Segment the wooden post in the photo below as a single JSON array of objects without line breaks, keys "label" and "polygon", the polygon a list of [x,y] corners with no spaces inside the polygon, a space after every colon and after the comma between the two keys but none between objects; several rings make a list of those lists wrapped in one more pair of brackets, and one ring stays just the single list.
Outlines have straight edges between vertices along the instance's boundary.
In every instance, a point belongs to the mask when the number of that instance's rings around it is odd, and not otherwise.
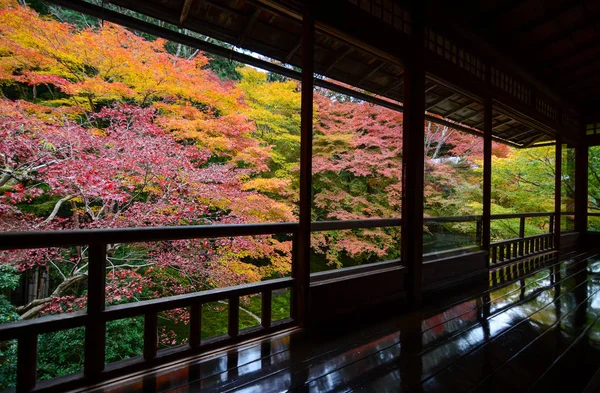
[{"label": "wooden post", "polygon": [[228,299],[228,335],[232,338],[238,337],[239,332],[239,300],[240,300],[238,296],[233,296]]},{"label": "wooden post", "polygon": [[[484,126],[483,149],[483,184],[482,182],[483,192],[482,233],[482,241],[481,245],[482,249],[488,253],[487,262],[488,268],[490,263],[490,258],[489,254],[490,250],[491,232],[491,197],[492,145],[492,130],[493,104],[491,95],[488,93],[484,102]],[[486,69],[486,85],[490,88],[491,80],[491,67],[488,65]]]},{"label": "wooden post", "polygon": [[158,336],[158,316],[156,312],[150,312],[145,314],[144,319],[144,345],[143,354],[144,360],[149,361],[155,358],[157,354]]},{"label": "wooden post", "polygon": [[524,254],[524,240],[523,240],[525,236],[525,226],[526,222],[525,220],[525,216],[521,216],[520,218],[519,235],[520,239],[518,249],[519,247],[519,253],[518,251],[519,256],[523,256]]},{"label": "wooden post", "polygon": [[293,268],[293,275],[295,279],[294,301],[297,305],[293,308],[296,321],[302,327],[306,327],[309,312],[310,258],[310,249],[311,243],[310,238],[312,191],[312,146],[313,132],[312,128],[313,110],[314,62],[314,20],[312,12],[312,1],[306,1],[304,7],[302,45],[301,126],[300,173],[299,220],[298,240],[294,252],[296,256]]},{"label": "wooden post", "polygon": [[261,307],[261,324],[264,328],[268,328],[271,326],[272,314],[272,290],[266,290],[262,292],[261,297],[262,302]]},{"label": "wooden post", "polygon": [[101,314],[105,307],[106,257],[106,244],[95,244],[89,246],[88,255],[88,299],[87,310],[88,316],[85,333],[85,344],[84,375],[91,380],[97,380],[100,373],[104,370],[105,364],[106,330],[106,323]]},{"label": "wooden post", "polygon": [[560,135],[557,135],[555,151],[555,204],[554,227],[554,249],[560,252],[561,223],[561,208],[562,174],[562,141]]},{"label": "wooden post", "polygon": [[192,348],[198,348],[201,344],[201,330],[202,308],[202,304],[197,303],[190,306],[190,339],[189,343]]},{"label": "wooden post", "polygon": [[412,11],[412,26],[413,38],[410,56],[406,57],[404,79],[403,149],[403,157],[402,164],[403,168],[401,250],[402,261],[407,268],[408,272],[405,276],[405,285],[410,303],[414,306],[418,306],[421,302],[422,294],[423,270],[423,217],[424,157],[425,94],[424,47],[423,3],[415,2]]},{"label": "wooden post", "polygon": [[[588,187],[588,146],[583,142],[582,142],[576,146],[575,169],[575,229],[579,234],[579,239],[582,239],[587,231]],[[585,141],[585,128],[583,131],[583,138]]]},{"label": "wooden post", "polygon": [[19,338],[17,350],[17,374],[16,389],[17,393],[24,393],[32,391],[35,388],[37,380],[37,366],[38,338],[37,334],[31,333],[29,335]]}]

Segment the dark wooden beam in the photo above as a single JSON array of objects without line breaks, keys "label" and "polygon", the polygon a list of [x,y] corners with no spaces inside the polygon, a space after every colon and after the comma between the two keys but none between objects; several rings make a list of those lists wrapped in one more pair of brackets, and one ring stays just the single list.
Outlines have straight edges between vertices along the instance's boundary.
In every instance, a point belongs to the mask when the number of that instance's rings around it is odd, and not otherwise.
[{"label": "dark wooden beam", "polygon": [[184,0],[184,4],[183,5],[182,10],[179,21],[179,26],[183,26],[187,19],[189,15],[189,12],[191,8],[191,6],[194,0]]},{"label": "dark wooden beam", "polygon": [[242,44],[245,37],[252,27],[258,18],[261,12],[261,8],[256,8],[252,15],[248,20],[245,25],[236,43],[236,46],[240,46]]},{"label": "dark wooden beam", "polygon": [[293,56],[300,48],[302,43],[302,39],[300,39],[297,43],[288,53],[285,58],[285,61],[286,63],[290,61],[290,60]]},{"label": "dark wooden beam", "polygon": [[404,74],[400,79],[400,80],[389,84],[389,85],[377,94],[384,96],[394,89],[399,87],[403,85],[404,83]]},{"label": "dark wooden beam", "polygon": [[461,105],[455,109],[450,111],[443,114],[444,117],[448,117],[453,115],[462,110],[466,108],[474,102],[470,102],[465,103],[462,105]]},{"label": "dark wooden beam", "polygon": [[492,160],[492,132],[493,110],[493,101],[491,95],[488,95],[484,102],[484,124],[483,147],[483,174],[482,191],[483,197],[482,210],[482,219],[481,223],[482,227],[481,244],[482,249],[488,253],[486,261],[488,267],[490,262],[490,257],[489,253],[490,249],[491,233],[491,182]]},{"label": "dark wooden beam", "polygon": [[347,49],[338,56],[334,60],[324,71],[325,74],[328,73],[340,62],[355,49],[351,48],[353,47],[348,47]]},{"label": "dark wooden beam", "polygon": [[[584,18],[582,22],[568,29],[559,31],[558,33],[551,35],[540,41],[532,43],[518,52],[518,56],[526,55],[534,60],[544,60],[543,54],[547,53],[548,47],[559,41],[570,39],[571,35],[595,25],[597,22],[597,17],[593,12],[584,12]],[[537,54],[542,54],[541,56],[534,56]]]},{"label": "dark wooden beam", "polygon": [[535,143],[545,138],[545,135],[537,135],[524,142],[523,143],[523,147],[526,148],[532,147]]},{"label": "dark wooden beam", "polygon": [[547,11],[541,14],[541,19],[537,19],[523,25],[508,33],[508,37],[503,37],[508,42],[519,45],[518,39],[523,36],[552,21],[560,17],[564,13],[572,9],[581,5],[583,1],[580,0],[576,1],[570,1],[565,5],[549,11]]},{"label": "dark wooden beam", "polygon": [[357,82],[357,85],[360,85],[369,78],[382,68],[385,64],[384,62],[380,62],[376,67],[374,67]]},{"label": "dark wooden beam", "polygon": [[[576,146],[575,151],[575,229],[580,235],[580,240],[587,231],[588,187],[588,148],[587,144],[582,142]],[[581,127],[582,139],[585,142],[585,125]]]},{"label": "dark wooden beam", "polygon": [[105,310],[106,292],[106,244],[95,244],[89,246],[88,253],[88,292],[87,313],[88,317],[85,329],[84,354],[84,375],[90,381],[98,381],[102,372],[105,368],[106,334],[106,322],[101,313]]},{"label": "dark wooden beam", "polygon": [[424,53],[423,41],[424,37],[423,4],[414,2],[412,12],[412,54],[406,62],[404,80],[403,156],[402,164],[403,168],[401,246],[402,261],[409,271],[404,277],[410,304],[415,307],[421,304],[422,297],[423,275],[423,203],[424,169],[425,88]]},{"label": "dark wooden beam", "polygon": [[[600,50],[597,40],[593,39],[590,42],[581,46],[575,45],[575,48],[569,51],[562,53],[558,53],[546,59],[548,66],[543,68],[544,72],[552,73],[558,70],[568,70],[580,66],[585,63],[599,59],[600,57],[595,56],[591,59],[582,55],[580,60],[572,63],[570,59],[592,49]],[[558,62],[557,61],[565,58],[566,61]]]},{"label": "dark wooden beam", "polygon": [[555,210],[554,221],[554,248],[558,251],[560,251],[561,223],[561,210],[562,170],[562,143],[561,136],[557,135],[555,146],[555,205],[554,212]]},{"label": "dark wooden beam", "polygon": [[310,265],[311,235],[312,180],[313,101],[314,75],[314,58],[315,32],[314,17],[312,8],[313,4],[311,0],[304,5],[302,40],[302,66],[301,119],[300,175],[299,212],[299,225],[297,247],[295,248],[296,256],[293,270],[295,281],[294,297],[295,301],[295,319],[302,328],[309,324]]},{"label": "dark wooden beam", "polygon": [[455,93],[448,96],[442,97],[439,98],[432,103],[428,104],[425,109],[427,111],[434,107],[447,101],[451,99],[455,98],[459,96],[459,94]]}]

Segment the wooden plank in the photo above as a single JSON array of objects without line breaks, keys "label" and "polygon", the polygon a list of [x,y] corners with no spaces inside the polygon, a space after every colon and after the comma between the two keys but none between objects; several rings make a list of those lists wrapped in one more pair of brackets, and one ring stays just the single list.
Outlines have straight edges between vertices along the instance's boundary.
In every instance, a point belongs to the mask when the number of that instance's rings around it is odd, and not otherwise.
[{"label": "wooden plank", "polygon": [[36,387],[37,378],[38,334],[31,334],[20,338],[19,337],[17,351],[17,368],[16,389],[17,393],[27,393],[31,391]]},{"label": "wooden plank", "polygon": [[105,308],[106,276],[106,244],[90,245],[88,252],[88,294],[87,313],[88,315],[85,333],[84,374],[89,380],[94,381],[98,379],[105,366],[106,336],[106,322],[102,316],[102,312]]},{"label": "wooden plank", "polygon": [[143,356],[144,360],[148,361],[152,360],[156,357],[157,353],[158,337],[158,317],[157,313],[152,312],[145,314],[144,319],[144,343]]},{"label": "wooden plank", "polygon": [[299,221],[297,247],[293,252],[296,256],[292,270],[295,281],[294,295],[295,313],[294,317],[302,328],[308,325],[310,299],[309,298],[310,292],[309,287],[310,281],[311,217],[312,193],[312,162],[313,116],[314,63],[315,28],[312,2],[308,2],[304,7],[302,31],[302,80],[301,103],[301,126],[299,208]]}]

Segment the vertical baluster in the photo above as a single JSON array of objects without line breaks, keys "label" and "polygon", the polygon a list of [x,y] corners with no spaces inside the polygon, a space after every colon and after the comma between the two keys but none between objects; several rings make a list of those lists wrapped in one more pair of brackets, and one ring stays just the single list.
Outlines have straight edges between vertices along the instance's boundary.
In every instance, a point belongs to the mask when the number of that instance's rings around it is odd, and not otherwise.
[{"label": "vertical baluster", "polygon": [[157,325],[158,321],[157,312],[150,312],[145,314],[144,319],[144,345],[143,354],[144,360],[149,361],[155,358],[157,354],[158,334],[158,327]]},{"label": "vertical baluster", "polygon": [[272,314],[272,290],[264,290],[261,295],[262,302],[261,315],[261,323],[264,328],[268,328],[271,326]]},{"label": "vertical baluster", "polygon": [[32,332],[28,332],[28,334],[19,338],[18,340],[17,357],[17,374],[16,389],[17,393],[24,393],[29,392],[35,388],[37,380],[37,351],[38,335]]},{"label": "vertical baluster", "polygon": [[525,216],[521,216],[520,218],[519,233],[519,238],[521,239],[519,242],[519,255],[522,256],[524,255],[524,240],[523,240],[525,236]]},{"label": "vertical baluster", "polygon": [[88,252],[88,289],[87,320],[85,332],[85,344],[84,375],[91,380],[97,380],[100,373],[104,370],[105,364],[106,330],[106,322],[101,314],[105,307],[105,288],[106,266],[106,244],[99,245],[90,245]]},{"label": "vertical baluster", "polygon": [[519,255],[518,251],[519,247],[520,241],[516,241],[518,242],[513,243],[512,248],[513,248],[513,252],[512,257],[516,259]]},{"label": "vertical baluster", "polygon": [[232,338],[237,337],[239,332],[239,297],[234,296],[229,298],[228,306],[229,310],[228,315],[228,335]]},{"label": "vertical baluster", "polygon": [[498,257],[499,262],[503,262],[504,260],[504,249],[505,245],[504,244],[500,244],[502,245],[499,245],[499,259]]},{"label": "vertical baluster", "polygon": [[491,258],[491,263],[494,264],[497,262],[497,247],[496,245],[492,245],[490,248]]},{"label": "vertical baluster", "polygon": [[190,338],[189,343],[192,348],[196,348],[200,346],[201,342],[201,330],[202,308],[202,304],[195,303],[191,306],[190,311]]}]

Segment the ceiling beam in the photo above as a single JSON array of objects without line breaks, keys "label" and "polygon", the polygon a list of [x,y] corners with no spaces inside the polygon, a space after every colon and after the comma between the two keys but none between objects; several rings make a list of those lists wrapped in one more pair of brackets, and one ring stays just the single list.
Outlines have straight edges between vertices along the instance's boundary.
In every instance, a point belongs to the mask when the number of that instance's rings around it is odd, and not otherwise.
[{"label": "ceiling beam", "polygon": [[285,62],[288,63],[293,56],[299,49],[300,48],[302,43],[302,39],[300,38],[296,44],[294,46],[288,53],[285,58]]},{"label": "ceiling beam", "polygon": [[455,98],[459,96],[459,94],[455,93],[445,97],[441,97],[432,103],[427,105],[425,108],[426,111],[429,110],[434,107],[453,98]]},{"label": "ceiling beam", "polygon": [[194,0],[185,0],[183,5],[181,14],[179,20],[179,26],[183,26],[187,19],[189,15],[189,12],[191,8],[191,6]]},{"label": "ceiling beam", "polygon": [[352,52],[353,52],[354,48],[350,47],[349,47],[342,53],[325,69],[324,73],[326,73],[330,72],[333,68],[334,67],[348,55]]},{"label": "ceiling beam", "polygon": [[361,85],[362,83],[373,75],[386,64],[384,62],[380,62],[377,66],[373,68],[366,74],[357,82],[357,85]]},{"label": "ceiling beam", "polygon": [[448,112],[447,112],[442,116],[446,117],[451,116],[455,114],[461,110],[466,108],[474,102],[468,102],[461,105],[457,108]]},{"label": "ceiling beam", "polygon": [[[506,41],[512,43],[518,43],[518,38],[523,35],[531,32],[551,21],[555,20],[559,17],[564,13],[576,7],[578,7],[584,2],[580,0],[576,1],[570,0],[567,5],[554,10],[546,11],[540,16],[543,18],[527,23],[511,33],[509,31],[508,37],[503,37],[503,39],[506,38]],[[546,4],[541,2],[539,3]]]},{"label": "ceiling beam", "polygon": [[551,35],[540,41],[530,43],[518,52],[519,56],[525,55],[529,56],[539,54],[533,57],[532,61],[539,61],[544,60],[543,54],[547,52],[548,47],[559,41],[569,39],[572,34],[596,25],[598,16],[591,12],[585,12],[584,20],[580,23],[568,29],[559,31],[559,33]]},{"label": "ceiling beam", "polygon": [[239,46],[242,44],[245,37],[248,33],[258,18],[261,12],[261,8],[256,8],[254,12],[245,25],[237,41],[236,42],[235,46]]},{"label": "ceiling beam", "polygon": [[395,88],[402,86],[404,82],[404,78],[400,76],[400,80],[391,83],[377,94],[384,96],[394,89]]}]

